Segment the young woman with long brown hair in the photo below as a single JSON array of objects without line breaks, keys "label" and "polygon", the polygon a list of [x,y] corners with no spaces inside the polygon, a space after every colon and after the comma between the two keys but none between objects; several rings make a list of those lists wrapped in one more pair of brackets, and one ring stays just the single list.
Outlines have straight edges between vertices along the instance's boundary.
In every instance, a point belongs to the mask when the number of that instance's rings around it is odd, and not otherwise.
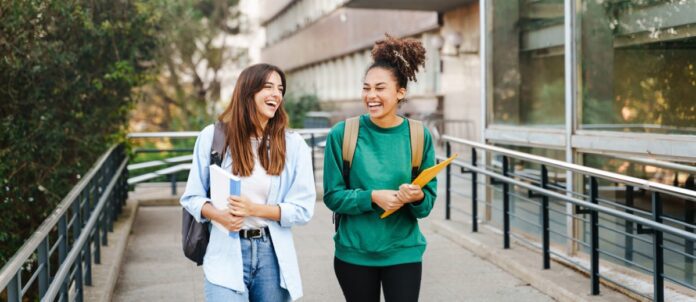
[{"label": "young woman with long brown hair", "polygon": [[211,163],[210,154],[214,133],[214,125],[207,126],[200,134],[196,142],[192,164],[185,192],[181,199],[182,206],[198,221],[215,221],[231,232],[238,232],[239,236],[235,237],[215,227],[211,227],[210,238],[203,261],[205,277],[205,295],[207,301],[282,301],[295,300],[302,296],[302,286],[290,227],[307,223],[312,218],[316,196],[310,150],[301,136],[287,131],[287,116],[283,108],[283,97],[285,90],[285,75],[278,67],[266,64],[257,64],[247,68],[239,75],[230,104],[218,118],[225,126],[227,151],[223,158],[222,168],[241,178],[241,196],[230,196],[228,209],[216,209],[208,196]]}]

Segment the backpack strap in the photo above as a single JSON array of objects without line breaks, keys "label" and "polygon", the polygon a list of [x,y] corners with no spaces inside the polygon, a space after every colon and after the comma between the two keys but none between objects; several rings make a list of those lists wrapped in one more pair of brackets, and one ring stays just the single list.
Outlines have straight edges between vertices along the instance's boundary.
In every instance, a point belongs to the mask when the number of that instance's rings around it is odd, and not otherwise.
[{"label": "backpack strap", "polygon": [[349,170],[352,165],[352,161],[356,148],[360,122],[359,117],[353,117],[346,120],[343,138],[342,152],[344,164]]},{"label": "backpack strap", "polygon": [[226,124],[220,121],[216,121],[214,125],[214,133],[213,140],[211,148],[211,158],[210,163],[216,165],[221,166],[226,150]]},{"label": "backpack strap", "polygon": [[[350,188],[349,181],[349,175],[352,162],[356,147],[360,123],[360,116],[349,118],[345,121],[344,135],[343,133],[342,154],[343,160],[342,175],[346,188]],[[337,213],[333,213],[333,220],[335,228],[337,232],[340,223],[341,215]]]},{"label": "backpack strap", "polygon": [[412,175],[414,179],[417,176],[421,166],[423,157],[424,141],[424,128],[422,122],[416,120],[408,119],[410,131],[411,154],[412,164],[411,162],[412,170]]}]

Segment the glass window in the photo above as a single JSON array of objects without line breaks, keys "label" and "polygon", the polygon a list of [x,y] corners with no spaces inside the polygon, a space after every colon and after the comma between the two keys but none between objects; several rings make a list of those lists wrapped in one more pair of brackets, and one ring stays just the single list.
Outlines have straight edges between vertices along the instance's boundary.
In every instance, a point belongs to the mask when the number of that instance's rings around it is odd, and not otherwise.
[{"label": "glass window", "polygon": [[[514,186],[510,190],[510,203],[511,227],[514,232],[520,232],[539,241],[541,237],[541,196],[537,194],[532,194],[529,190]],[[565,202],[549,198],[549,224],[551,232],[550,237],[552,242],[560,246],[567,244],[567,240],[564,236],[566,228]],[[541,178],[541,164],[509,158],[509,173],[517,179],[526,182],[539,183]],[[493,184],[491,187],[492,197],[491,207],[492,211],[491,216],[493,225],[502,227],[502,215],[503,201],[502,186]],[[527,153],[546,157],[558,160],[563,160],[565,156],[564,150],[556,150],[543,148],[501,145],[501,147]],[[550,167],[548,169],[549,185],[552,190],[562,192],[565,188],[565,171]],[[493,168],[499,171],[502,169],[502,155],[493,155],[492,160]]]},{"label": "glass window", "polygon": [[489,120],[496,124],[539,126],[562,128],[564,124],[564,58],[563,54],[564,36],[564,19],[563,0],[535,1],[531,0],[497,1],[493,7],[492,61],[493,65],[493,103]]},{"label": "glass window", "polygon": [[618,131],[678,134],[696,134],[696,36],[696,1],[662,1],[656,0],[626,1],[592,0],[583,2],[580,11],[579,27],[581,38],[580,52],[582,77],[581,98],[581,128]]},{"label": "glass window", "polygon": [[[695,164],[682,164],[682,171],[655,164],[646,164],[646,160],[638,158],[630,161],[617,157],[584,153],[583,158],[585,165],[590,167],[693,190],[695,174],[693,172]],[[652,238],[650,234],[638,234],[637,225],[600,213],[600,250],[621,257],[644,267],[652,267],[652,245],[646,242],[651,242]],[[630,190],[625,186],[603,180],[598,180],[598,196],[600,205],[612,207],[621,211],[631,211],[646,218],[651,219],[652,208],[651,199],[651,193],[639,188],[634,188]],[[665,271],[666,275],[681,282],[695,286],[694,277],[694,267],[688,264],[694,260],[682,254],[693,255],[693,244],[673,235],[665,233]],[[682,223],[696,224],[696,203],[665,194],[660,195],[665,223],[675,227],[689,229]],[[583,241],[589,244],[590,234],[589,225],[586,220],[582,225],[583,229]],[[623,264],[628,262],[613,258],[607,256],[606,260]],[[586,191],[589,182],[585,179]]]}]

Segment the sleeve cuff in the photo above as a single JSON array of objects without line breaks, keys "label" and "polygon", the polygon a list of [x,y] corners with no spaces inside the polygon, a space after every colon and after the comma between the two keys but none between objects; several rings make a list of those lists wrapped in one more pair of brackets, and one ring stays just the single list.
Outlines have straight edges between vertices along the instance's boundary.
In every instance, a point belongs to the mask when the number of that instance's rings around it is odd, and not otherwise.
[{"label": "sleeve cuff", "polygon": [[287,227],[292,225],[292,221],[290,219],[290,212],[289,205],[282,203],[278,203],[277,205],[279,206],[280,210],[280,219],[279,224],[280,222],[281,227]]},{"label": "sleeve cuff", "polygon": [[209,219],[205,218],[202,214],[202,208],[204,204],[210,202],[210,200],[203,198],[199,199],[196,199],[191,201],[191,210],[195,213],[191,213],[197,221],[202,223],[207,222],[209,222]]},{"label": "sleeve cuff", "polygon": [[425,197],[421,200],[416,202],[410,203],[408,204],[411,208],[415,210],[419,210],[423,208],[424,207],[424,203]]},{"label": "sleeve cuff", "polygon": [[358,207],[359,211],[363,213],[365,212],[369,212],[373,210],[372,205],[371,194],[372,196],[372,190],[365,190],[367,191],[363,191],[357,192]]}]

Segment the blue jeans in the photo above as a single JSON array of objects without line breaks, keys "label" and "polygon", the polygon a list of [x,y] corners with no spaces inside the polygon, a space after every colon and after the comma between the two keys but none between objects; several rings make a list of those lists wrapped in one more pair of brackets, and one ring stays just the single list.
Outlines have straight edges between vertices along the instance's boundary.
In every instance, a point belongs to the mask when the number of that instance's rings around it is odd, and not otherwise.
[{"label": "blue jeans", "polygon": [[289,292],[280,286],[280,273],[277,258],[275,254],[272,241],[268,235],[261,238],[249,239],[240,238],[242,252],[244,276],[244,282],[246,287],[246,291],[242,293],[220,286],[210,283],[206,278],[204,287],[205,297],[205,301],[214,302],[222,301],[227,302],[231,301],[272,302],[281,302],[290,301]]}]

